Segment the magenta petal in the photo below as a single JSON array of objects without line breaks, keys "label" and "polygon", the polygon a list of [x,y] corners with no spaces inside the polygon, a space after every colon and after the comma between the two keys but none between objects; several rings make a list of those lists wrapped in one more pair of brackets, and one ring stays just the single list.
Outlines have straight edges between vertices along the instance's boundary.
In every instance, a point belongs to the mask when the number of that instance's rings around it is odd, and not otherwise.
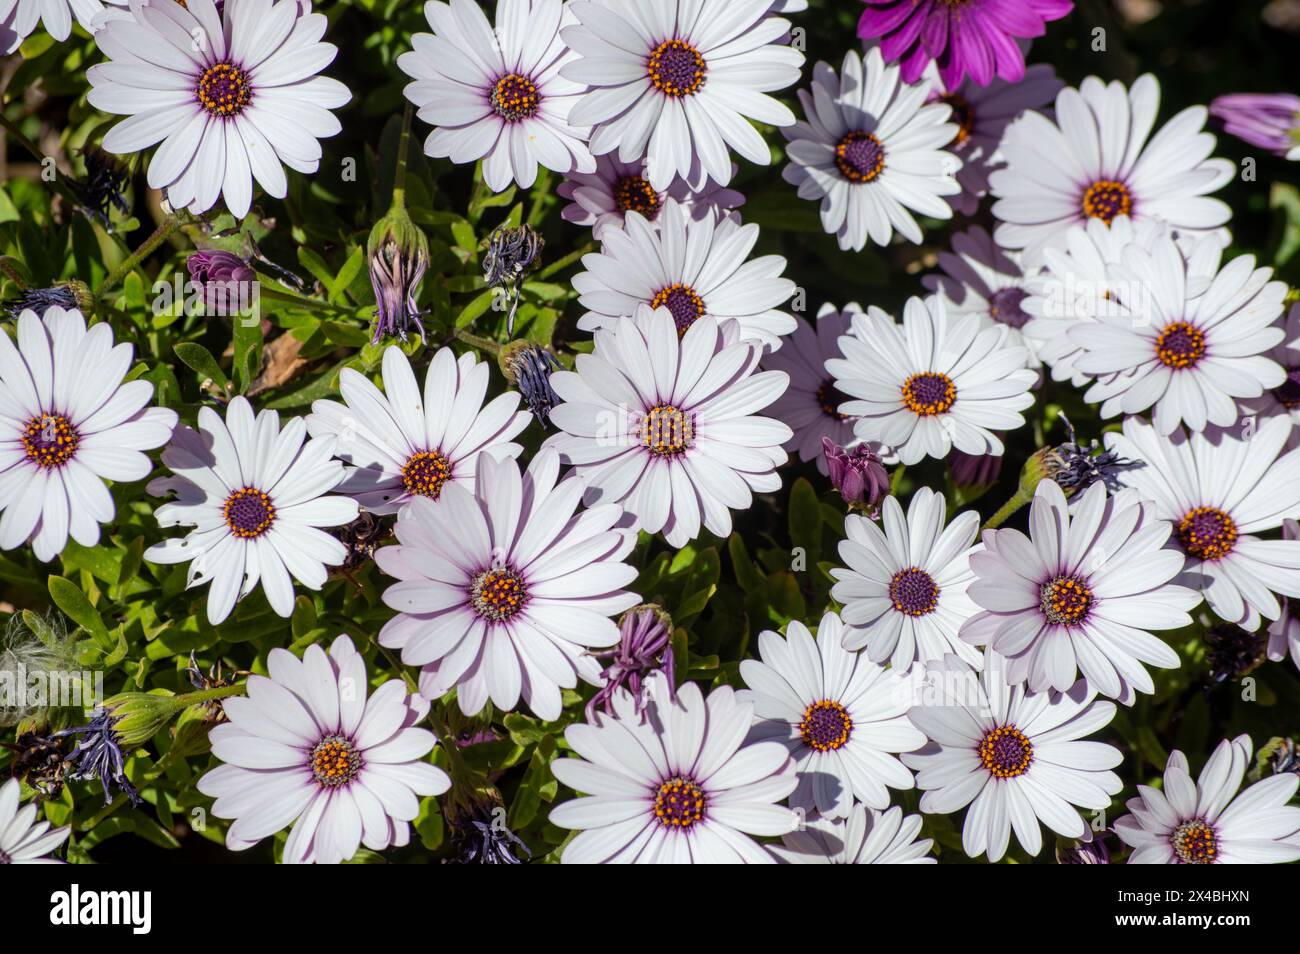
[{"label": "magenta petal", "polygon": [[[925,19],[920,38],[922,45],[931,58],[938,59],[949,45],[949,26],[950,14],[948,9],[941,5],[931,6],[931,11]],[[959,33],[954,23],[952,33]]]}]

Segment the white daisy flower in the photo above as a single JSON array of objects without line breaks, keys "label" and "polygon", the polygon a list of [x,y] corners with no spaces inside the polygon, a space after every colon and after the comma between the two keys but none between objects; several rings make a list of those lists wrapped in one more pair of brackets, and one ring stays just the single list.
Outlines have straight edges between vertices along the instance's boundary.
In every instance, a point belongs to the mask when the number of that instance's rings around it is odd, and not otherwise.
[{"label": "white daisy flower", "polygon": [[213,755],[223,763],[198,779],[197,790],[216,799],[211,810],[219,818],[234,819],[225,836],[228,849],[243,850],[293,824],[282,854],[285,863],[337,864],[351,859],[362,845],[373,851],[406,845],[423,796],[440,795],[451,787],[447,774],[424,759],[437,742],[432,732],[417,725],[428,715],[428,701],[406,693],[401,679],[388,680],[371,694],[365,663],[347,635],[338,636],[327,653],[318,645],[309,645],[301,661],[286,649],[272,649],[266,661],[270,677],[251,675],[247,681],[247,698],[231,697],[222,703],[229,721],[210,730]]},{"label": "white daisy flower", "polygon": [[1159,220],[1144,219],[1136,223],[1126,215],[1119,215],[1108,226],[1100,217],[1067,227],[1060,247],[1049,247],[1043,250],[1041,269],[1034,269],[1023,284],[1028,294],[1019,305],[1029,318],[1022,331],[1027,344],[1050,370],[1054,381],[1069,381],[1076,387],[1082,387],[1093,379],[1076,368],[1075,363],[1082,351],[1068,333],[1075,324],[1117,314],[1120,307],[1111,267],[1118,264],[1131,244],[1149,251],[1153,242],[1165,229]]},{"label": "white daisy flower", "polygon": [[560,717],[562,689],[574,689],[579,677],[599,686],[603,666],[586,649],[602,649],[619,643],[619,627],[609,618],[641,602],[638,595],[622,589],[636,578],[637,570],[623,562],[635,543],[635,534],[624,526],[622,507],[610,504],[576,512],[586,483],[573,475],[559,481],[559,457],[543,448],[522,475],[514,459],[480,456],[473,491],[458,483],[447,483],[438,502],[418,497],[400,511],[396,526],[397,546],[383,547],[374,556],[381,570],[400,581],[383,591],[384,604],[399,612],[378,634],[382,646],[400,650],[403,663],[421,668],[420,689],[425,698],[436,699],[456,687],[460,707],[467,716],[479,713],[490,698],[499,711],[511,711],[521,698],[544,721]]},{"label": "white daisy flower", "polygon": [[58,860],[46,856],[69,837],[70,827],[51,828],[48,821],[36,821],[37,805],[30,803],[20,809],[21,784],[17,778],[11,778],[0,786],[0,865],[15,864],[57,864]]},{"label": "white daisy flower", "polygon": [[838,615],[830,611],[821,618],[815,642],[807,627],[796,619],[788,622],[785,639],[770,629],[759,634],[760,660],[746,659],[740,662],[740,673],[749,689],[737,694],[740,700],[753,703],[755,723],[750,738],[782,742],[794,757],[799,783],[788,801],[792,808],[829,817],[847,817],[856,800],[874,809],[888,808],[890,797],[887,787],[903,790],[914,788],[913,776],[897,759],[897,753],[919,749],[927,740],[906,718],[911,704],[910,686],[898,672],[884,669],[843,647],[844,627]]},{"label": "white daisy flower", "polygon": [[[1289,655],[1295,666],[1300,670],[1300,600],[1283,600],[1283,613],[1268,628],[1269,640],[1267,646],[1267,655],[1270,660],[1281,661]],[[1296,541],[1300,540],[1300,523],[1293,519],[1286,519],[1283,523],[1283,535],[1285,540]]]},{"label": "white daisy flower", "polygon": [[281,431],[278,413],[265,409],[255,417],[247,399],[237,395],[228,405],[224,421],[210,406],[199,409],[198,432],[187,426],[178,428],[161,458],[175,476],[155,478],[147,488],[156,497],[175,491],[176,501],[160,505],[154,513],[160,527],[187,526],[195,528],[183,537],[170,538],[145,550],[144,558],[158,564],[190,563],[187,589],[210,583],[206,618],[215,626],[227,618],[237,602],[260,584],[272,609],[283,618],[292,615],[294,596],[291,576],[310,589],[319,590],[327,580],[326,566],[340,566],[348,554],[342,543],[319,528],[344,525],[357,518],[358,504],[349,497],[326,495],[344,479],[343,465],[332,458],[336,441],[331,437],[308,440],[304,420],[291,418]]},{"label": "white daisy flower", "polygon": [[777,804],[796,788],[794,766],[785,747],[776,742],[745,742],[754,709],[727,686],[716,687],[706,699],[693,682],[680,686],[672,698],[664,676],[655,672],[644,686],[648,701],[645,713],[627,691],[614,696],[614,717],[597,715],[592,723],[569,725],[564,736],[578,758],[555,759],[550,770],[562,784],[588,795],[565,802],[550,811],[550,823],[580,832],[564,849],[563,863],[772,863],[772,857],[749,836],[778,836],[794,830],[800,819],[793,810]]},{"label": "white daisy flower", "polygon": [[1030,691],[1069,690],[1081,673],[1099,693],[1131,706],[1138,692],[1153,693],[1156,687],[1142,663],[1173,669],[1181,665],[1177,653],[1149,630],[1169,630],[1191,625],[1189,611],[1202,601],[1199,592],[1172,583],[1184,567],[1183,553],[1164,546],[1173,530],[1169,521],[1155,518],[1155,505],[1130,488],[1108,497],[1104,483],[1095,483],[1068,503],[1062,490],[1053,480],[1040,481],[1031,506],[1028,535],[1005,527],[983,533],[984,549],[969,561],[976,578],[967,593],[982,610],[964,624],[959,635],[965,642],[990,646],[1007,660],[1006,675],[1012,684],[1026,682]]},{"label": "white daisy flower", "polygon": [[595,173],[571,172],[557,188],[559,197],[569,200],[561,212],[562,218],[577,225],[591,227],[596,240],[603,241],[610,230],[624,228],[626,214],[635,211],[651,223],[656,222],[666,202],[671,199],[687,212],[692,220],[716,220],[745,203],[745,195],[706,179],[697,190],[679,176],[664,190],[654,189],[647,177],[645,159],[625,163],[611,153],[597,158]]},{"label": "white daisy flower", "polygon": [[353,496],[364,509],[379,514],[392,514],[417,496],[437,500],[448,482],[455,482],[472,491],[480,453],[516,458],[523,448],[512,440],[529,425],[530,412],[519,409],[520,394],[509,390],[484,404],[491,368],[469,351],[458,359],[450,348],[438,349],[427,369],[422,394],[406,355],[392,345],[384,351],[382,366],[383,393],[357,370],[343,369],[339,385],[345,403],[316,400],[305,422],[311,436],[337,438],[336,456],[351,465],[339,491]]},{"label": "white daisy flower", "polygon": [[924,276],[921,284],[939,298],[950,317],[973,313],[981,317],[983,326],[1004,325],[1011,329],[1006,341],[1013,346],[1023,346],[1028,350],[1027,367],[1034,369],[1041,367],[1033,345],[1022,333],[1031,316],[1021,307],[1029,294],[1027,286],[1040,269],[1032,266],[1026,267],[1018,253],[1001,249],[983,227],[976,226],[952,236],[951,251],[939,252],[938,259],[940,272]]},{"label": "white daisy flower", "polygon": [[839,555],[847,566],[829,571],[836,581],[831,592],[832,598],[843,605],[842,616],[847,626],[843,647],[855,651],[865,648],[869,658],[877,663],[889,662],[895,670],[906,670],[917,660],[925,662],[954,652],[977,668],[982,655],[957,637],[961,627],[978,609],[965,593],[973,577],[969,564],[980,519],[975,511],[964,511],[945,527],[945,502],[942,495],[922,486],[912,496],[906,516],[896,497],[886,497],[881,506],[881,526],[855,513],[845,517],[846,539],[839,544]]},{"label": "white daisy flower", "polygon": [[801,829],[782,836],[783,844],[768,847],[779,863],[794,864],[935,864],[938,860],[929,854],[933,845],[932,839],[917,839],[923,822],[919,815],[904,816],[901,808],[894,806],[883,812],[855,803],[846,819],[816,817],[807,819]]},{"label": "white daisy flower", "polygon": [[901,463],[912,465],[929,456],[943,459],[953,446],[970,455],[1003,455],[1005,446],[995,432],[1013,430],[1026,422],[1020,412],[1034,402],[1029,390],[1038,376],[1027,368],[1028,349],[1008,343],[1011,328],[1001,325],[986,328],[981,317],[972,313],[948,319],[941,301],[914,297],[906,302],[902,327],[875,305],[852,319],[854,333],[838,339],[843,357],[825,362],[837,388],[851,399],[840,405],[840,412],[858,416],[854,431],[862,440],[877,441],[895,450]]},{"label": "white daisy flower", "polygon": [[1000,146],[1005,166],[989,175],[990,190],[997,199],[992,212],[1001,222],[994,233],[999,245],[1024,250],[1028,259],[1036,262],[1045,247],[1061,244],[1069,225],[1095,218],[1108,224],[1123,214],[1139,222],[1147,218],[1160,219],[1179,231],[1200,232],[1222,227],[1231,217],[1231,209],[1223,201],[1205,197],[1225,185],[1236,172],[1230,160],[1208,158],[1215,146],[1215,137],[1203,131],[1208,114],[1205,106],[1191,106],[1178,114],[1149,139],[1159,107],[1160,91],[1157,79],[1146,73],[1127,89],[1117,81],[1106,84],[1096,77],[1087,77],[1078,89],[1066,88],[1055,98],[1055,121],[1038,112],[1027,112],[1007,127]]},{"label": "white daisy flower", "polygon": [[787,20],[768,15],[772,0],[606,0],[572,3],[570,8],[580,25],[562,29],[563,39],[579,56],[560,70],[565,78],[590,87],[572,112],[572,122],[592,126],[591,151],[598,156],[618,150],[618,158],[627,163],[646,157],[648,179],[655,190],[666,190],[676,175],[698,186],[706,176],[721,185],[729,183],[733,168],[728,147],[758,165],[771,162],[770,147],[746,119],[781,127],[796,122],[788,107],[766,94],[797,82],[804,58],[801,52],[783,43],[791,26]]},{"label": "white daisy flower", "polygon": [[829,472],[821,439],[828,438],[835,444],[846,447],[854,443],[855,417],[841,413],[839,407],[848,398],[839,391],[825,366],[825,360],[839,356],[839,337],[852,333],[852,316],[862,312],[858,303],[849,303],[842,312],[830,304],[823,304],[813,325],[801,317],[796,317],[797,328],[781,349],[764,355],[762,361],[763,369],[784,371],[789,377],[789,388],[767,409],[770,416],[790,426],[794,433],[785,446],[790,452],[797,452],[801,461],[816,460],[819,471],[824,475]]},{"label": "white daisy flower", "polygon": [[425,3],[424,11],[433,32],[412,35],[414,50],[398,56],[398,66],[414,80],[404,88],[406,97],[418,107],[418,117],[436,127],[424,143],[427,155],[462,164],[483,159],[483,179],[494,192],[503,191],[513,182],[526,189],[535,183],[539,164],[558,173],[595,171],[595,163],[586,144],[590,131],[586,124],[571,124],[570,115],[585,87],[564,77],[560,69],[574,57],[560,36],[562,27],[574,22],[563,0],[498,0],[495,28],[473,0]]},{"label": "white daisy flower", "polygon": [[779,308],[796,292],[795,283],[783,276],[787,260],[774,254],[748,259],[761,233],[757,224],[742,225],[738,217],[694,219],[688,210],[668,199],[654,224],[637,212],[628,212],[622,229],[606,229],[601,252],[584,255],[582,261],[587,270],[574,276],[572,283],[586,312],[579,318],[578,328],[590,331],[612,325],[621,318],[634,315],[641,304],[670,310],[680,337],[701,317],[737,320],[743,338],[760,340],[774,349],[781,347],[781,337],[796,329],[794,318]]},{"label": "white daisy flower", "polygon": [[1113,746],[1083,739],[1112,721],[1117,709],[1113,702],[1095,701],[1095,692],[1082,679],[1067,692],[1033,693],[1022,686],[1008,687],[1001,656],[987,653],[982,673],[974,674],[954,656],[930,665],[926,680],[935,704],[913,707],[908,717],[931,741],[924,749],[903,756],[904,763],[917,771],[916,784],[924,792],[919,805],[923,813],[952,814],[969,805],[963,827],[963,849],[973,858],[985,853],[991,863],[1004,857],[1012,828],[1020,845],[1033,857],[1042,849],[1041,823],[1065,838],[1082,838],[1088,826],[1075,807],[1103,812],[1124,785],[1112,769],[1121,763],[1123,754]]},{"label": "white daisy flower", "polygon": [[130,0],[131,16],[106,19],[94,39],[109,61],[89,67],[89,103],[104,112],[129,115],[105,134],[102,148],[114,154],[135,153],[161,142],[148,165],[148,185],[165,191],[170,206],[205,213],[222,196],[229,211],[240,220],[251,208],[254,177],[268,195],[282,199],[288,192],[283,165],[302,173],[316,172],[323,152],[317,140],[337,134],[342,126],[330,111],[347,103],[351,95],[342,83],[316,74],[333,60],[337,48],[321,41],[327,24],[325,16],[306,10],[295,0],[227,0],[219,15],[211,0],[189,0],[188,5]]},{"label": "white daisy flower", "polygon": [[1167,435],[1182,423],[1195,432],[1210,424],[1227,427],[1239,419],[1238,399],[1260,398],[1264,390],[1283,385],[1287,371],[1265,354],[1284,339],[1284,330],[1274,324],[1282,313],[1288,285],[1271,279],[1272,268],[1256,268],[1253,256],[1241,256],[1218,269],[1219,248],[1212,238],[1202,242],[1187,260],[1171,236],[1158,236],[1147,249],[1131,245],[1109,272],[1118,303],[1115,313],[1071,326],[1067,336],[1082,351],[1072,362],[1081,373],[1109,379],[1096,381],[1085,394],[1085,400],[1099,404],[1102,417],[1137,414],[1153,407],[1155,428]]},{"label": "white daisy flower", "polygon": [[[956,176],[962,190],[947,199],[957,213],[967,216],[973,215],[988,192],[988,178],[990,173],[1004,164],[999,146],[1008,125],[1026,111],[1049,112],[1051,104],[1064,85],[1050,64],[1041,63],[1027,66],[1022,80],[1013,83],[996,76],[987,86],[980,86],[968,77],[952,90],[945,90],[936,63],[932,61],[924,74],[933,87],[929,99],[948,105],[953,111],[948,121],[958,127],[954,140],[947,148],[961,159],[962,165]],[[1030,43],[1022,40],[1018,44],[1026,54]]]},{"label": "white daisy flower", "polygon": [[586,504],[620,503],[635,519],[637,528],[652,534],[662,531],[669,545],[678,549],[699,534],[701,525],[723,539],[731,534],[731,512],[751,507],[754,493],[770,493],[782,486],[776,470],[788,458],[781,446],[793,433],[784,423],[757,414],[785,391],[789,377],[782,371],[758,371],[762,347],[753,341],[737,340],[737,324],[701,317],[680,338],[672,315],[665,307],[651,311],[643,305],[637,315],[596,331],[593,354],[577,356],[576,372],[558,371],[551,376],[552,386],[563,402],[552,409],[549,420],[560,432],[547,441],[587,482]]},{"label": "white daisy flower", "polygon": [[1300,540],[1262,540],[1254,534],[1280,528],[1285,518],[1300,518],[1300,447],[1284,452],[1292,428],[1288,418],[1274,417],[1246,425],[1240,434],[1213,428],[1189,435],[1181,429],[1162,436],[1149,424],[1137,418],[1126,418],[1122,433],[1105,434],[1106,448],[1146,465],[1122,471],[1117,479],[1156,503],[1156,516],[1174,524],[1173,540],[1189,558],[1179,582],[1200,590],[1214,614],[1253,633],[1260,628],[1261,616],[1277,621],[1282,612],[1275,594],[1300,598]]},{"label": "white daisy flower", "polygon": [[1300,425],[1300,303],[1292,305],[1283,324],[1283,341],[1266,354],[1266,358],[1280,365],[1287,376],[1282,384],[1264,392],[1259,399],[1246,399],[1241,402],[1244,413],[1261,416],[1288,415],[1295,425]]},{"label": "white daisy flower", "polygon": [[1248,735],[1221,741],[1193,783],[1188,762],[1182,751],[1172,751],[1164,770],[1163,791],[1139,784],[1137,797],[1126,802],[1131,814],[1118,819],[1113,827],[1121,840],[1133,848],[1128,864],[1261,864],[1293,862],[1300,858],[1300,807],[1288,806],[1300,783],[1296,774],[1280,774],[1258,781],[1239,793],[1254,748]]},{"label": "white daisy flower", "polygon": [[0,0],[0,55],[7,55],[17,49],[25,39],[33,33],[39,24],[57,41],[66,41],[71,34],[73,18],[88,32],[93,33],[96,27],[96,21],[106,8],[106,4],[126,6],[128,0]]},{"label": "white daisy flower", "polygon": [[114,520],[115,504],[103,481],[130,482],[145,478],[154,466],[143,452],[166,444],[178,419],[175,411],[149,407],[155,388],[146,380],[124,381],[133,364],[133,348],[128,342],[115,345],[109,324],[101,322],[88,330],[81,312],[52,306],[40,317],[32,310],[22,311],[17,320],[17,347],[6,332],[0,331],[0,511],[0,549],[11,549],[30,539],[36,558],[48,562],[63,551],[69,536],[82,546],[93,547],[100,541],[100,524]]},{"label": "white daisy flower", "polygon": [[887,245],[895,230],[913,244],[922,241],[922,230],[912,213],[943,219],[952,218],[952,208],[944,197],[959,195],[961,188],[955,176],[963,161],[943,148],[958,135],[958,126],[947,122],[953,110],[940,103],[925,103],[931,87],[927,82],[908,84],[900,81],[898,64],[886,65],[875,46],[863,57],[851,49],[845,56],[840,77],[823,61],[814,68],[812,91],[797,91],[807,119],[782,132],[789,141],[786,152],[790,160],[782,177],[796,187],[801,198],[820,201],[822,228],[838,237],[840,249],[860,251],[869,239],[877,245]]}]

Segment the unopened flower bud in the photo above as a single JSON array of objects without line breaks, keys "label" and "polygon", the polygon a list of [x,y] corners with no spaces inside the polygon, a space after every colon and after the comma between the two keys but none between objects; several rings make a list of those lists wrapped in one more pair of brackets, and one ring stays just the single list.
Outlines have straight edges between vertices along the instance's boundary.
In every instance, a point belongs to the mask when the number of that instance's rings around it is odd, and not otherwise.
[{"label": "unopened flower bud", "polygon": [[413,324],[421,338],[426,337],[420,310],[416,303],[416,296],[429,262],[428,242],[423,232],[410,218],[403,205],[396,203],[372,230],[368,241],[369,269],[376,303],[377,317],[372,342],[377,343],[387,335],[406,342],[408,328]]},{"label": "unopened flower bud", "polygon": [[823,437],[823,450],[828,468],[831,483],[850,507],[872,511],[879,500],[888,493],[890,481],[879,456],[864,444],[859,444],[850,449],[846,449]]}]

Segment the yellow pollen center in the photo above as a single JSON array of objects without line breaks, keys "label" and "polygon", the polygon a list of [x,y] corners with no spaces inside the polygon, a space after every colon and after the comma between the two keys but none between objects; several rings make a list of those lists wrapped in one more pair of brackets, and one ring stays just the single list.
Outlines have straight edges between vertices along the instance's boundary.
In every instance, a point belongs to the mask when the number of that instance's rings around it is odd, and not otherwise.
[{"label": "yellow pollen center", "polygon": [[650,409],[647,413],[642,425],[642,442],[651,454],[663,457],[671,457],[682,453],[694,443],[694,425],[693,418],[685,412],[671,405],[661,405]]},{"label": "yellow pollen center", "polygon": [[502,622],[513,617],[521,610],[528,600],[527,589],[523,578],[508,568],[498,567],[483,572],[475,578],[470,591],[471,603],[481,617],[492,622]]},{"label": "yellow pollen center", "polygon": [[842,703],[831,700],[821,700],[806,707],[801,721],[798,727],[804,743],[815,750],[824,752],[839,749],[847,743],[853,728],[853,723]]},{"label": "yellow pollen center", "polygon": [[233,117],[242,111],[252,99],[252,90],[245,72],[228,63],[217,63],[207,68],[200,78],[197,90],[197,97],[200,103],[209,114],[220,117]]},{"label": "yellow pollen center", "polygon": [[1187,864],[1211,864],[1217,862],[1217,839],[1214,829],[1199,819],[1182,823],[1170,836],[1171,846],[1181,862]]},{"label": "yellow pollen center", "polygon": [[438,499],[442,487],[451,477],[453,468],[449,459],[439,451],[420,451],[410,457],[402,469],[402,481],[407,492],[414,495]]},{"label": "yellow pollen center", "polygon": [[1040,609],[1044,617],[1051,623],[1057,625],[1072,626],[1078,624],[1086,619],[1092,606],[1093,596],[1090,590],[1082,581],[1073,577],[1063,576],[1047,582],[1040,587]]},{"label": "yellow pollen center", "polygon": [[678,98],[694,95],[706,83],[707,65],[703,57],[694,46],[682,40],[672,39],[660,43],[649,55],[646,67],[647,74],[653,85],[667,96]]},{"label": "yellow pollen center", "polygon": [[312,749],[310,767],[314,778],[322,787],[336,788],[346,784],[356,777],[361,767],[361,756],[355,745],[346,737],[336,735],[325,737]]},{"label": "yellow pollen center", "polygon": [[22,432],[21,439],[27,458],[41,468],[47,470],[61,466],[73,457],[79,445],[79,435],[67,417],[56,414],[41,414],[31,419]]},{"label": "yellow pollen center", "polygon": [[540,107],[540,96],[536,84],[528,78],[511,72],[500,78],[493,87],[490,99],[493,110],[499,116],[510,123],[537,115]]},{"label": "yellow pollen center", "polygon": [[1189,323],[1180,321],[1169,324],[1159,333],[1155,344],[1157,356],[1163,364],[1173,369],[1179,370],[1194,367],[1206,354],[1206,337],[1200,329]]},{"label": "yellow pollen center", "polygon": [[904,405],[915,414],[922,417],[935,416],[949,411],[955,402],[957,394],[954,382],[944,374],[933,372],[923,372],[908,376],[902,387],[902,397]]},{"label": "yellow pollen center", "polygon": [[838,170],[849,181],[856,184],[871,182],[881,174],[885,165],[885,152],[882,142],[873,134],[861,131],[851,131],[842,138],[835,148],[835,162]]},{"label": "yellow pollen center", "polygon": [[703,819],[707,805],[707,796],[699,785],[687,778],[675,777],[665,781],[657,788],[653,805],[654,816],[663,827],[687,831]]},{"label": "yellow pollen center", "polygon": [[979,745],[978,754],[984,768],[996,778],[1004,780],[1019,777],[1027,771],[1033,759],[1033,747],[1028,737],[1014,725],[1003,725],[994,729],[986,735]]},{"label": "yellow pollen center", "polygon": [[618,209],[625,213],[633,211],[639,213],[652,221],[660,210],[660,195],[650,184],[648,180],[641,176],[623,176],[614,184],[613,196]]},{"label": "yellow pollen center", "polygon": [[1217,508],[1206,506],[1199,506],[1188,511],[1180,521],[1177,530],[1178,541],[1189,555],[1202,560],[1216,560],[1231,553],[1237,540],[1238,532],[1235,522],[1229,514]]},{"label": "yellow pollen center", "polygon": [[265,493],[251,486],[247,486],[231,493],[225,502],[223,508],[223,516],[228,526],[235,535],[244,539],[250,539],[258,537],[267,531],[275,521],[276,513],[270,497]]},{"label": "yellow pollen center", "polygon": [[1088,218],[1098,218],[1108,225],[1117,217],[1130,215],[1132,210],[1132,195],[1126,184],[1113,180],[1099,180],[1090,185],[1083,195],[1081,204],[1083,214]]}]

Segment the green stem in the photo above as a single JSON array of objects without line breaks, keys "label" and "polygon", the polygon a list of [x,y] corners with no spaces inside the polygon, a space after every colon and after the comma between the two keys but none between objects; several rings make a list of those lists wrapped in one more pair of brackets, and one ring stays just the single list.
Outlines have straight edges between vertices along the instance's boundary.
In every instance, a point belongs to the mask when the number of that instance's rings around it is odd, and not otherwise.
[{"label": "green stem", "polygon": [[581,259],[583,255],[590,253],[595,249],[594,244],[589,242],[579,249],[553,262],[541,270],[537,275],[537,280],[542,280],[560,271]]},{"label": "green stem", "polygon": [[336,305],[316,299],[297,295],[289,292],[267,287],[264,283],[259,286],[259,295],[264,298],[289,303],[305,308],[329,311],[335,313],[344,314],[350,317],[355,315],[357,309]]},{"label": "green stem", "polygon": [[463,342],[495,356],[500,354],[501,346],[496,342],[474,334],[463,329],[456,329],[454,336]]},{"label": "green stem", "polygon": [[174,213],[164,219],[149,237],[105,278],[96,295],[97,299],[102,299],[112,290],[133,270],[173,233],[180,224],[179,219]]},{"label": "green stem", "polygon": [[982,529],[993,529],[998,527],[1032,500],[1033,495],[1019,491],[1008,500],[983,524]]},{"label": "green stem", "polygon": [[244,693],[246,687],[244,682],[186,693],[175,697],[179,709]]},{"label": "green stem", "polygon": [[13,260],[6,256],[0,258],[0,273],[9,278],[19,289],[24,291],[29,289],[29,285],[16,270],[11,263]]},{"label": "green stem", "polygon": [[391,206],[391,210],[404,209],[405,205],[404,197],[407,166],[407,154],[410,137],[412,114],[412,104],[408,101],[404,109],[401,134],[399,138],[394,175],[394,182]]},{"label": "green stem", "polygon": [[84,832],[92,830],[99,824],[119,809],[128,800],[124,794],[119,793],[110,804],[77,826],[78,831]]},{"label": "green stem", "polygon": [[900,464],[891,475],[890,490],[890,496],[897,496],[903,480],[906,470],[906,466]]},{"label": "green stem", "polygon": [[418,685],[390,650],[372,639],[372,642],[394,670],[400,673],[409,690],[414,694],[418,694]]},{"label": "green stem", "polygon": [[462,756],[435,702],[430,707],[428,720],[442,748],[447,754],[453,780],[466,780],[469,775]]}]

